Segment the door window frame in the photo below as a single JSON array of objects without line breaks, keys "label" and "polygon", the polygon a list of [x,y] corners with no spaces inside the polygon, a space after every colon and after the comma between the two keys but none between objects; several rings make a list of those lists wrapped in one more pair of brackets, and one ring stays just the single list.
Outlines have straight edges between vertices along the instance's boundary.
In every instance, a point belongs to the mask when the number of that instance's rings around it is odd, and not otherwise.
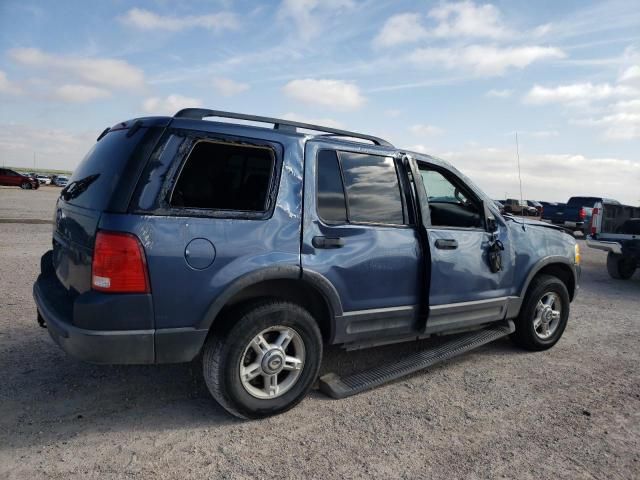
[{"label": "door window frame", "polygon": [[[459,231],[477,231],[489,233],[486,226],[487,223],[482,206],[483,200],[479,195],[452,171],[424,160],[412,157],[415,162],[417,171],[419,178],[413,180],[421,182],[426,210],[430,214],[426,220],[423,217],[423,222],[426,229],[454,230]],[[437,172],[456,187],[462,190],[466,197],[473,201],[478,207],[481,220],[483,227],[463,227],[447,225],[433,225],[431,221],[428,196],[420,170],[421,165],[427,166],[428,170],[432,170]],[[421,194],[416,192],[418,197],[416,200],[418,204],[422,203]]]}]

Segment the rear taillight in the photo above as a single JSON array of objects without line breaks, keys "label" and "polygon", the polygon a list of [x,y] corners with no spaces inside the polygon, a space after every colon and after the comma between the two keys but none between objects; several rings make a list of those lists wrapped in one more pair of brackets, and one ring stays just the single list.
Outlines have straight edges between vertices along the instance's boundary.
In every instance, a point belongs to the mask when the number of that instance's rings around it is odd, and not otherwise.
[{"label": "rear taillight", "polygon": [[150,293],[150,288],[148,278],[146,260],[142,245],[136,236],[131,234],[118,232],[98,231],[96,238],[92,266],[92,288],[98,291],[114,293]]},{"label": "rear taillight", "polygon": [[596,229],[597,230],[596,226],[597,216],[599,213],[599,208],[595,207],[597,208],[593,208],[592,213],[592,215],[590,225],[590,229],[591,235],[596,235],[597,233]]},{"label": "rear taillight", "polygon": [[586,210],[583,208],[581,208],[579,212],[579,217],[582,221],[583,220],[586,218]]}]

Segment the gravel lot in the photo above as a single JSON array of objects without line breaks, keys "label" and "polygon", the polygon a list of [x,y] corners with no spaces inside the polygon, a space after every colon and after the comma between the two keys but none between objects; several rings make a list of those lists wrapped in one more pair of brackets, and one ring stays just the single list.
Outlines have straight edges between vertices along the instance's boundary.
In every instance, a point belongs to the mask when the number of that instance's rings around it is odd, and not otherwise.
[{"label": "gravel lot", "polygon": [[[197,364],[154,366],[98,366],[83,364],[65,355],[36,323],[31,287],[38,273],[39,258],[51,244],[51,224],[3,222],[6,218],[51,219],[57,189],[46,186],[34,192],[0,187],[0,411],[0,478],[303,478],[572,478],[640,478],[640,273],[629,281],[614,281],[606,274],[604,253],[584,248],[581,289],[562,340],[552,350],[541,353],[522,352],[503,339],[462,357],[378,389],[340,401],[331,400],[315,390],[293,411],[267,420],[247,422],[231,418],[209,397]],[[349,372],[396,358],[419,345],[406,344],[349,353],[334,348],[326,352],[323,371]]]}]

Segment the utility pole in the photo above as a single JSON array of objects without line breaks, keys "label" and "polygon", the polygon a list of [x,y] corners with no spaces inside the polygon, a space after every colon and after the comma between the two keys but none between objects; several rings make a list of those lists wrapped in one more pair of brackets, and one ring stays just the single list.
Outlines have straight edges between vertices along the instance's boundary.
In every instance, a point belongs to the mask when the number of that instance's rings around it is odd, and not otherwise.
[{"label": "utility pole", "polygon": [[33,168],[35,174],[36,166],[36,153],[34,150],[33,155]]}]

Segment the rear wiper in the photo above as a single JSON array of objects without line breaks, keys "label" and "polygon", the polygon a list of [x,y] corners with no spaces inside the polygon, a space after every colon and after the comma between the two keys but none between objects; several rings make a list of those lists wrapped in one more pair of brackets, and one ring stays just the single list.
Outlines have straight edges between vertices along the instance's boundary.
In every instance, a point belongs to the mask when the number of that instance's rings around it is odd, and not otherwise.
[{"label": "rear wiper", "polygon": [[61,197],[66,201],[77,197],[85,191],[101,174],[93,174],[82,179],[69,183],[61,192]]}]

